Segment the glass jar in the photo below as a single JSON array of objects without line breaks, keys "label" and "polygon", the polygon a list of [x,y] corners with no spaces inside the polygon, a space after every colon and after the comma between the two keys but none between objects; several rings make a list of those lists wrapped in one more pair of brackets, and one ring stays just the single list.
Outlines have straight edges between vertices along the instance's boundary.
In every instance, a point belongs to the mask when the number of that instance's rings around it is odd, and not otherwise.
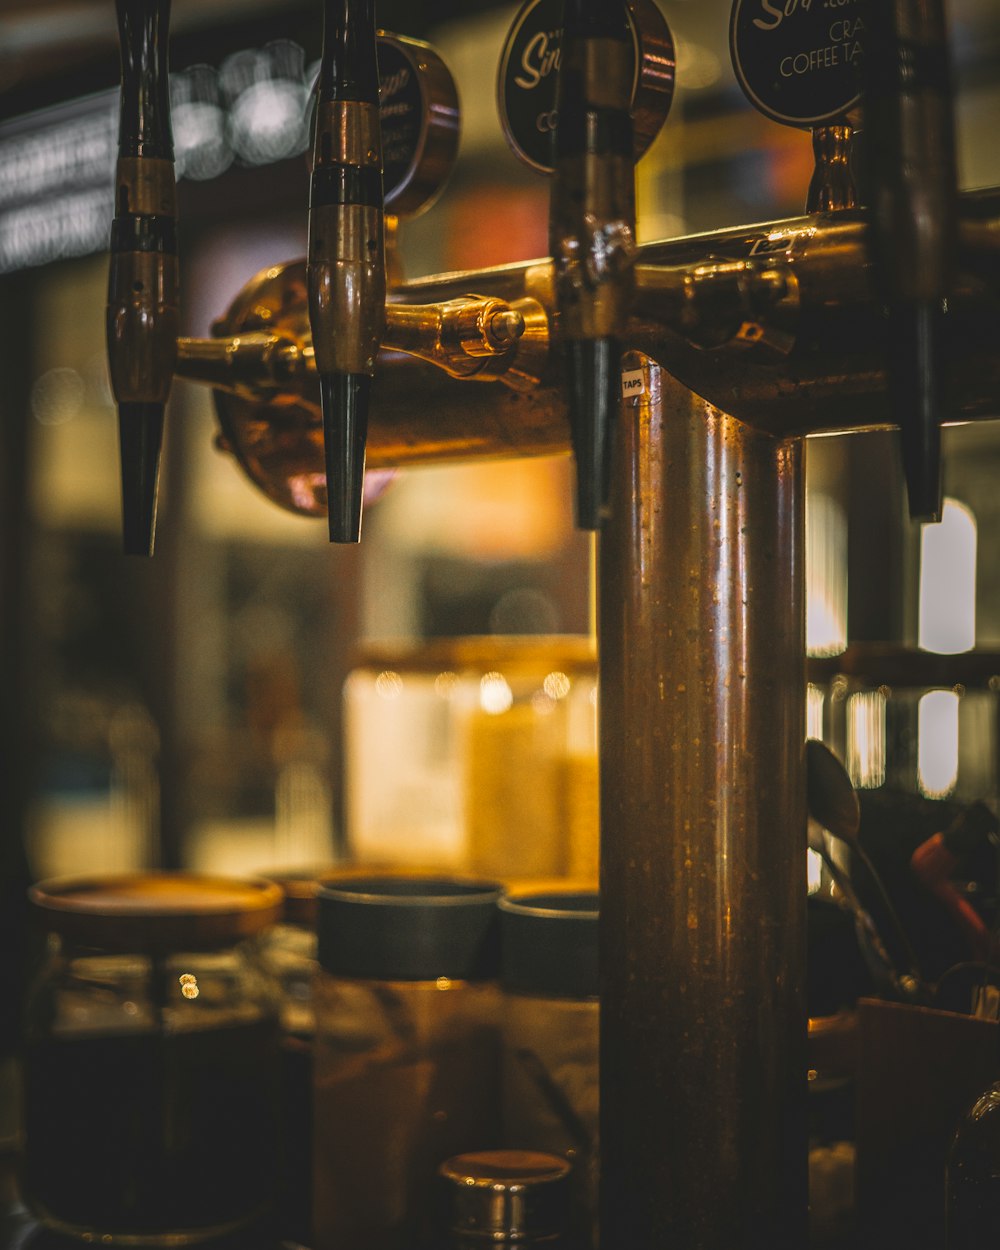
[{"label": "glass jar", "polygon": [[48,1226],[63,1233],[113,1244],[177,1245],[198,1241],[249,1225],[269,1208],[277,1153],[276,1097],[278,1013],[276,988],[261,968],[252,938],[277,917],[281,900],[279,888],[270,882],[161,874],[47,882],[30,890],[31,903],[50,935],[48,957],[28,997],[25,1051],[23,1194],[30,1208]]},{"label": "glass jar", "polygon": [[314,1229],[317,1250],[362,1246],[367,1250],[415,1250],[432,1245],[437,1236],[434,1194],[436,1168],[453,1154],[499,1145],[497,1011],[497,902],[502,891],[494,883],[415,877],[352,878],[323,884],[318,894],[319,971],[316,986]]},{"label": "glass jar", "polygon": [[281,1140],[282,1148],[278,1200],[278,1221],[281,1236],[301,1245],[311,1246],[313,1099],[313,1054],[315,1027],[314,984],[316,969],[316,894],[320,877],[333,871],[332,866],[270,873],[271,878],[281,887],[284,897],[280,922],[272,926],[262,939],[261,958],[267,972],[274,978],[280,993]]},{"label": "glass jar", "polygon": [[358,858],[499,878],[597,877],[597,774],[596,663],[594,642],[585,636],[507,637],[490,636],[432,640],[412,649],[368,648],[348,679],[345,690],[347,803],[352,854]]},{"label": "glass jar", "polygon": [[599,1073],[598,1068],[599,1030],[598,895],[594,892],[546,892],[510,896],[501,900],[502,1072],[504,1144],[509,1148],[547,1152],[565,1157],[575,1165],[572,1181],[574,1237],[581,1246],[591,1244],[597,1211]]}]

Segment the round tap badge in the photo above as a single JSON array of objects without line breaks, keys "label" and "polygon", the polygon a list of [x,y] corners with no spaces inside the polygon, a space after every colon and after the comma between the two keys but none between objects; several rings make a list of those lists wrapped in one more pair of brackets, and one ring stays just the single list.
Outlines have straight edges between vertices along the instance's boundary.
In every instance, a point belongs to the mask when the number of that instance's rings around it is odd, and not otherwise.
[{"label": "round tap badge", "polygon": [[[553,172],[552,144],[556,121],[556,93],[563,6],[562,0],[528,0],[516,16],[503,48],[498,71],[497,104],[500,120],[508,144],[519,159],[541,173]],[[632,97],[635,160],[639,159],[647,150],[667,117],[673,95],[675,59],[673,42],[667,24],[653,0],[628,0],[627,11],[635,64]]]},{"label": "round tap badge", "polygon": [[731,16],[730,41],[733,66],[742,90],[759,111],[779,123],[810,128],[845,118],[859,103],[861,91],[860,80],[864,33],[863,13],[865,0],[735,0]]},{"label": "round tap badge", "polygon": [[396,215],[412,217],[426,209],[441,191],[452,171],[457,153],[459,133],[459,113],[457,91],[449,70],[431,46],[419,41],[379,32],[377,42],[380,86],[380,118],[383,161],[384,202],[386,210]]}]

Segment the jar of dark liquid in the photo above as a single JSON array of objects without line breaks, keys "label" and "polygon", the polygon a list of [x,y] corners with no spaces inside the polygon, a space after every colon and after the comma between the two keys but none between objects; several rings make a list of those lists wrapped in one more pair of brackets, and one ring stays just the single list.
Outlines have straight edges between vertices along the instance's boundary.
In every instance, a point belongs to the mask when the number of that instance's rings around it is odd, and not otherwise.
[{"label": "jar of dark liquid", "polygon": [[304,869],[270,874],[285,894],[281,919],[267,931],[260,948],[264,966],[277,982],[280,993],[280,1022],[282,1154],[279,1185],[277,1225],[280,1236],[300,1245],[312,1246],[311,1225],[312,1190],[313,1078],[313,1053],[315,1026],[313,984],[316,971],[316,895],[318,878],[333,871],[329,866],[322,869]]},{"label": "jar of dark liquid", "polygon": [[48,958],[29,995],[26,1035],[23,1190],[28,1205],[46,1225],[63,1233],[112,1244],[180,1245],[212,1237],[252,1224],[271,1204],[277,1154],[277,1073],[278,999],[274,983],[262,970],[252,938],[277,918],[282,894],[273,883],[163,874],[42,883],[29,893],[38,915],[50,934]]}]

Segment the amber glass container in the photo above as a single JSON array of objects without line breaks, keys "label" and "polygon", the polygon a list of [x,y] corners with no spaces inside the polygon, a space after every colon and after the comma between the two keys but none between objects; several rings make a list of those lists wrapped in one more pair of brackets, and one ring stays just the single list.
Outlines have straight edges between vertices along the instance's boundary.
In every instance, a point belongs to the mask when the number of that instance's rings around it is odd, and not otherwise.
[{"label": "amber glass container", "polygon": [[363,652],[345,687],[347,802],[352,854],[358,859],[412,865],[503,880],[559,877],[596,878],[598,849],[596,655],[593,641],[583,636],[500,637],[486,636],[432,640],[409,650],[379,646]]},{"label": "amber glass container", "polygon": [[501,891],[494,883],[408,876],[326,882],[319,892],[319,963],[316,990],[314,1226],[316,1250],[338,1250],[356,1246],[371,1250],[419,1250],[439,1243],[434,1181],[438,1166],[455,1153],[499,1145],[497,1006],[497,904]]},{"label": "amber glass container", "polygon": [[37,917],[49,932],[48,955],[29,995],[25,1055],[23,1194],[29,1206],[43,1223],[59,1232],[107,1244],[182,1245],[251,1225],[270,1209],[277,1158],[278,992],[259,962],[255,937],[277,917],[282,895],[273,883],[164,874],[47,882],[30,891]]}]

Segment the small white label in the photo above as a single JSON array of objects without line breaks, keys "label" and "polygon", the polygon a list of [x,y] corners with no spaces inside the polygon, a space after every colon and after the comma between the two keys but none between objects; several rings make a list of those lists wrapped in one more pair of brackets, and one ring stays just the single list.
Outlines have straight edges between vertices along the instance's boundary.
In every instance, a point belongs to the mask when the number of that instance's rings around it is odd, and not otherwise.
[{"label": "small white label", "polygon": [[622,385],[622,398],[634,398],[645,393],[645,377],[643,369],[627,371],[621,373]]}]

